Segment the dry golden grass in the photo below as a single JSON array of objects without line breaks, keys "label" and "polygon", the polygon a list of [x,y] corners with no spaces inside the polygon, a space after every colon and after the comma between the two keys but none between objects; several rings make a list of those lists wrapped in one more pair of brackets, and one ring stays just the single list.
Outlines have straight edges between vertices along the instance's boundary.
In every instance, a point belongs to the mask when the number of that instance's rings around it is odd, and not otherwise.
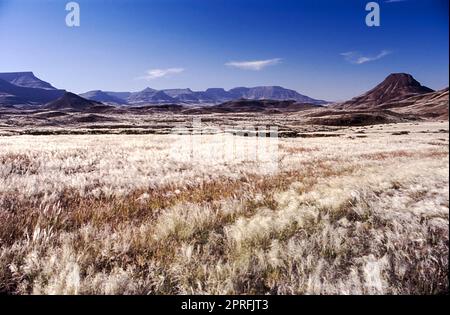
[{"label": "dry golden grass", "polygon": [[[370,294],[436,294],[448,291],[448,235],[449,231],[448,144],[448,123],[422,123],[365,127],[339,130],[340,137],[314,137],[279,139],[278,172],[269,171],[256,161],[210,159],[178,160],[171,157],[171,146],[180,137],[169,135],[134,135],[22,136],[0,137],[0,292],[11,294]],[[201,150],[208,152],[217,148],[216,135],[201,136],[204,141]],[[246,143],[251,145],[255,138],[245,138]]]}]

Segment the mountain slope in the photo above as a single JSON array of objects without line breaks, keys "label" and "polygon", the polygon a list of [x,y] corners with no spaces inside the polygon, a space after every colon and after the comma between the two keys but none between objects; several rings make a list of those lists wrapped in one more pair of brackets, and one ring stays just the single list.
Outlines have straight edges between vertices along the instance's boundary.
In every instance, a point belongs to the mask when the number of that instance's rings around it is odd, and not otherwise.
[{"label": "mountain slope", "polygon": [[105,93],[109,95],[120,99],[126,102],[126,101],[130,95],[133,93],[129,92],[119,92],[105,91]]},{"label": "mountain slope", "polygon": [[398,102],[388,103],[383,104],[381,108],[388,108],[393,111],[400,113],[404,113],[421,117],[437,119],[448,120],[449,116],[449,88],[425,94],[418,95],[410,97]]},{"label": "mountain slope", "polygon": [[123,105],[128,103],[123,99],[110,94],[108,92],[104,92],[99,90],[94,90],[96,91],[91,91],[78,95],[86,99],[104,103],[111,103]]},{"label": "mountain slope", "polygon": [[0,79],[1,79],[17,86],[32,88],[35,88],[51,90],[57,90],[51,84],[42,80],[38,78],[31,72],[11,72],[9,73],[0,73]]},{"label": "mountain slope", "polygon": [[187,88],[188,89],[166,89],[162,90],[164,93],[171,97],[175,98],[180,96],[181,95],[194,95],[194,93],[191,89]]},{"label": "mountain slope", "polygon": [[142,91],[133,93],[127,99],[128,103],[133,104],[159,104],[174,103],[175,99],[166,94],[162,91],[155,90],[150,88],[147,88]]},{"label": "mountain slope", "polygon": [[175,102],[190,103],[197,103],[195,104],[201,103],[201,101],[198,96],[197,93],[188,88],[189,89],[166,89],[161,91],[165,93],[165,94],[169,96],[175,100]]},{"label": "mountain slope", "polygon": [[98,106],[104,106],[102,103],[94,101],[88,100],[70,92],[66,92],[62,97],[43,106],[44,109],[57,110],[66,110],[83,111],[92,109]]},{"label": "mountain slope", "polygon": [[401,100],[413,96],[433,92],[435,91],[427,87],[423,86],[409,74],[403,73],[392,73],[385,80],[369,91],[362,95],[354,98],[344,103],[334,104],[330,106],[334,108],[347,109],[374,109],[378,108],[383,104],[389,102],[393,102],[397,100]]},{"label": "mountain slope", "polygon": [[49,102],[55,100],[60,97],[64,94],[64,90],[48,89],[34,88],[18,86],[4,80],[0,79],[0,105],[31,105],[29,104],[37,105],[44,104]]},{"label": "mountain slope", "polygon": [[247,88],[243,87],[231,89],[229,92],[236,98],[243,98],[253,100],[261,100],[265,99],[276,100],[294,100],[298,102],[314,104],[323,104],[327,102],[321,100],[317,100],[301,94],[293,90],[288,89],[278,86],[257,86],[259,87]]},{"label": "mountain slope", "polygon": [[232,95],[224,89],[222,88],[209,88],[202,92],[198,92],[201,93],[201,97],[206,100],[210,100],[215,102],[220,103],[231,100],[232,99]]}]

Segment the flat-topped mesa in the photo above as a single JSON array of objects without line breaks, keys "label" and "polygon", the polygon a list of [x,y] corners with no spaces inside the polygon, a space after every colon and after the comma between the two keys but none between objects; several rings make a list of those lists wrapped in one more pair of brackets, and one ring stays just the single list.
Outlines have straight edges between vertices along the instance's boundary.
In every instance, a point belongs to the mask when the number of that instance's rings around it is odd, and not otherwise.
[{"label": "flat-topped mesa", "polygon": [[12,72],[0,73],[0,79],[4,80],[8,82],[17,86],[32,88],[37,88],[49,90],[53,90],[57,89],[49,83],[42,80],[36,77],[33,72],[29,71],[24,72]]}]

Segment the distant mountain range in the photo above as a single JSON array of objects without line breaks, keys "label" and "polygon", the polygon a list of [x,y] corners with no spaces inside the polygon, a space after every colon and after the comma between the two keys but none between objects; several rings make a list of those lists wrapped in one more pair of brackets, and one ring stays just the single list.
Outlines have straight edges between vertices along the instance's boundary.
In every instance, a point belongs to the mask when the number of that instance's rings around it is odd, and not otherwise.
[{"label": "distant mountain range", "polygon": [[[326,101],[314,99],[299,93],[295,91],[278,86],[261,86],[251,88],[241,87],[235,88],[227,91],[222,88],[210,88],[204,91],[194,91],[188,88],[184,89],[169,89],[159,90],[148,88],[138,92],[118,92],[95,90],[80,94],[81,97],[91,100],[108,104],[121,105],[147,105],[170,104],[195,105],[215,105],[230,101],[242,99],[255,100],[289,100],[304,103],[319,105],[326,104]],[[42,105],[55,100],[64,95],[65,90],[61,90],[57,89],[49,83],[38,78],[31,72],[12,72],[8,73],[0,73],[0,105],[4,106],[25,105]]]},{"label": "distant mountain range", "polygon": [[228,91],[222,88],[210,88],[204,91],[194,91],[188,88],[184,89],[169,89],[159,90],[148,88],[138,92],[114,92],[97,90],[84,93],[79,95],[88,99],[106,103],[112,103],[122,105],[167,104],[179,104],[212,105],[219,104],[224,102],[242,99],[255,100],[291,100],[299,102],[319,105],[326,104],[326,101],[314,99],[299,93],[295,91],[278,86],[262,86],[250,88],[242,87],[234,88]]},{"label": "distant mountain range", "polygon": [[448,119],[449,89],[435,91],[422,85],[409,74],[403,73],[392,73],[379,84],[369,91],[346,102],[331,104],[302,95],[295,91],[276,86],[267,86],[250,88],[238,87],[227,91],[221,88],[210,88],[204,91],[193,91],[189,89],[173,89],[159,90],[147,88],[139,92],[113,92],[96,90],[78,95],[61,90],[38,78],[31,72],[17,72],[13,73],[0,73],[0,108],[25,109],[29,107],[55,111],[89,112],[110,111],[118,112],[123,111],[152,112],[165,111],[189,114],[256,112],[271,114],[295,112],[318,109],[310,117],[327,124],[348,124],[351,119],[353,125],[362,121],[396,121],[397,117],[407,117],[407,119],[418,117],[438,119]]}]

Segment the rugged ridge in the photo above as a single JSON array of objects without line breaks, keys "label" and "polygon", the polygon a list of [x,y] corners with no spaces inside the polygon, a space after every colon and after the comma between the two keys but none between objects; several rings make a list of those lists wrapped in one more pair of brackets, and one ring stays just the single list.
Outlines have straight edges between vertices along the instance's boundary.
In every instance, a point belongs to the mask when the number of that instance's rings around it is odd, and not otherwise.
[{"label": "rugged ridge", "polygon": [[[222,88],[209,88],[204,91],[194,91],[190,89],[174,89],[156,90],[151,88],[147,88],[141,91],[132,93],[121,92],[120,94],[115,92],[91,91],[80,95],[93,100],[105,102],[109,102],[109,96],[113,96],[119,98],[125,103],[132,105],[157,104],[166,104],[170,103],[179,104],[203,104],[216,105],[224,102],[242,99],[255,100],[276,100],[280,101],[289,100],[305,103],[321,105],[328,102],[321,100],[317,100],[301,94],[293,90],[286,89],[279,86],[262,86],[250,88],[242,87],[235,88],[228,91]],[[103,93],[101,97],[98,96],[100,92]]]}]

